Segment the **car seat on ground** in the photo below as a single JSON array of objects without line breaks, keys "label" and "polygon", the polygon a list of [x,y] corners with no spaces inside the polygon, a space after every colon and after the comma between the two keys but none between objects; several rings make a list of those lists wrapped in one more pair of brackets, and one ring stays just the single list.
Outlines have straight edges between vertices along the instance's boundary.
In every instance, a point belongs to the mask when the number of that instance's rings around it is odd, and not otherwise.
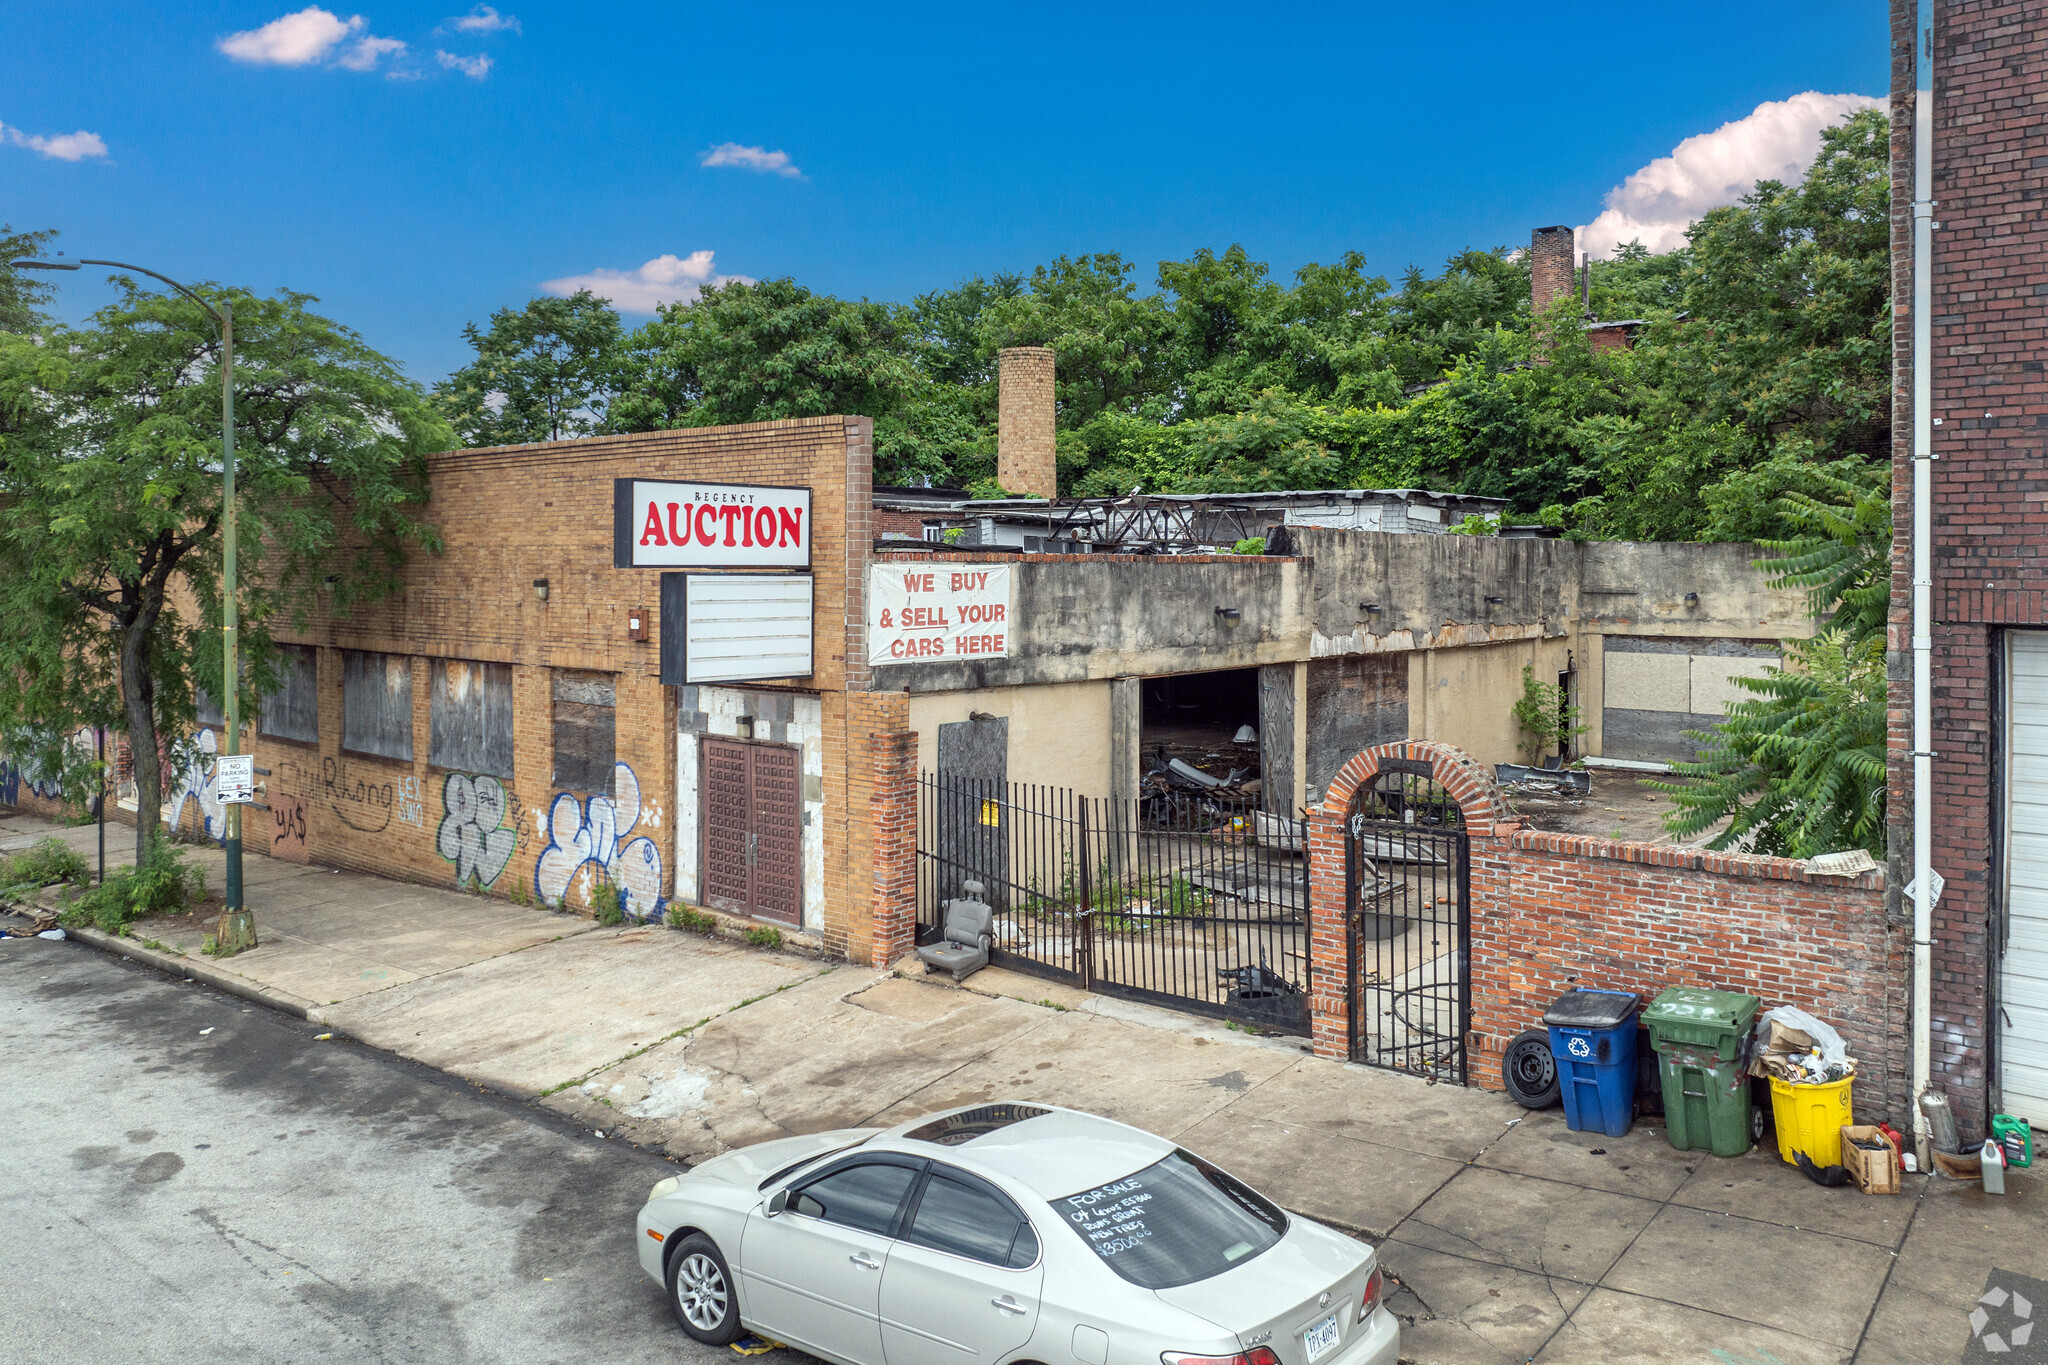
[{"label": "car seat on ground", "polygon": [[942,941],[916,949],[917,955],[924,962],[927,973],[936,969],[950,972],[957,983],[989,963],[993,909],[979,898],[985,889],[980,882],[967,881],[961,886],[967,897],[946,901]]}]

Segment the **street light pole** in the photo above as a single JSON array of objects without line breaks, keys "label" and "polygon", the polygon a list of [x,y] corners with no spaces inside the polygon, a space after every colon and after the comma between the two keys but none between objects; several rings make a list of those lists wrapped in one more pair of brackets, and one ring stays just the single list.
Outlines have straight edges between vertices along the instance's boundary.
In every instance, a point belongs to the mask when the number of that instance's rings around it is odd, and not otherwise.
[{"label": "street light pole", "polygon": [[[223,674],[226,757],[239,755],[241,733],[239,704],[236,468],[234,442],[233,369],[233,323],[231,303],[224,301],[217,308],[184,285],[154,270],[109,260],[82,259],[75,261],[13,260],[12,267],[73,272],[86,265],[133,271],[162,281],[198,304],[216,323],[222,342],[221,362],[223,430]],[[222,952],[231,953],[258,946],[252,916],[244,904],[242,810],[240,803],[225,804],[225,911],[215,940]]]}]

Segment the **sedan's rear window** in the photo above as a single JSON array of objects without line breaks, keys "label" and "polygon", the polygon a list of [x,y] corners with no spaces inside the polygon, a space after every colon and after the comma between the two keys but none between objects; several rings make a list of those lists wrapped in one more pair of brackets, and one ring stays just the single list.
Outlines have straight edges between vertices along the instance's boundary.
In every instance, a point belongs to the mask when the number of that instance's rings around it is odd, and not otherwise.
[{"label": "sedan's rear window", "polygon": [[1155,1291],[1212,1277],[1270,1248],[1287,1230],[1285,1214],[1239,1181],[1183,1150],[1125,1178],[1051,1202],[1065,1221],[1122,1279]]}]

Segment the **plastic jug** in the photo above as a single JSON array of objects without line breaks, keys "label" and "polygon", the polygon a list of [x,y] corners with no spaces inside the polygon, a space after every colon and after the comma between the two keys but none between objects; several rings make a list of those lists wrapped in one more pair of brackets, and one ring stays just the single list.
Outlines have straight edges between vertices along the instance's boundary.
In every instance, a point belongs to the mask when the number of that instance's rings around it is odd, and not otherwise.
[{"label": "plastic jug", "polygon": [[2008,1167],[2025,1168],[2030,1166],[2032,1154],[2031,1125],[2027,1119],[2003,1114],[1993,1115],[1990,1126],[1990,1133],[2003,1147]]},{"label": "plastic jug", "polygon": [[1986,1137],[1981,1150],[1981,1176],[1983,1191],[1988,1194],[2004,1195],[2005,1151],[1996,1139]]}]

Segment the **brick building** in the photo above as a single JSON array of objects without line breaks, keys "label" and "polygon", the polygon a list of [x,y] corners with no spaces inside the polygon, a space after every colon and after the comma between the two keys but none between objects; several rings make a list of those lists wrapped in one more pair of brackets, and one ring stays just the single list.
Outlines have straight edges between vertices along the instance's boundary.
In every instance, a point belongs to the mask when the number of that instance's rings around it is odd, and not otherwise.
[{"label": "brick building", "polygon": [[[2048,814],[2042,728],[2048,719],[2048,480],[2042,469],[2048,410],[2042,331],[2048,322],[2048,230],[2040,208],[2048,183],[2048,37],[2035,6],[1983,0],[1895,0],[1890,9],[1893,57],[1892,224],[1894,321],[1894,552],[1890,641],[1892,887],[1903,888],[1913,875],[1916,801],[1925,802],[1932,867],[1945,883],[1932,909],[1928,1063],[1933,1087],[1949,1095],[1966,1138],[1981,1135],[1988,1113],[2017,1112],[2048,1124]],[[1931,683],[1926,790],[1916,792],[1913,663],[1916,636],[1926,639]],[[1914,623],[1914,501],[1917,471],[1924,471],[1931,507],[1924,625]],[[1932,185],[1916,183],[1915,116],[1930,121]],[[1894,891],[1891,913],[1908,922],[1915,902]],[[1916,303],[1916,266],[1925,266],[1926,311]],[[1916,362],[1927,400],[1916,405]]]}]

